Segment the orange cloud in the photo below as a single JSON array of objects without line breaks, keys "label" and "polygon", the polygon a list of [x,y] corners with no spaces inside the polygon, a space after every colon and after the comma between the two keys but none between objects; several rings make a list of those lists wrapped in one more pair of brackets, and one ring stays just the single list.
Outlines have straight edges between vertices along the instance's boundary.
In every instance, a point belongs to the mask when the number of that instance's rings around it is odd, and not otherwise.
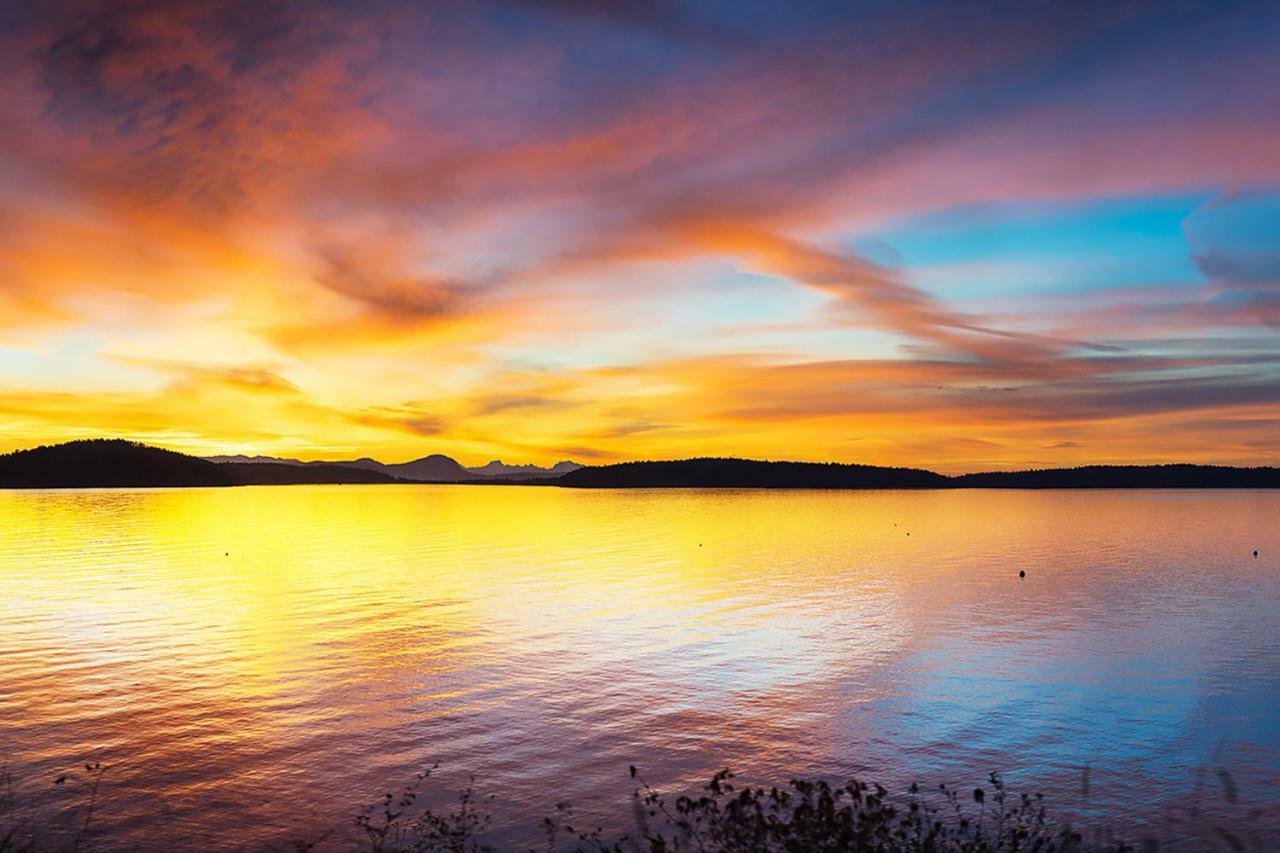
[{"label": "orange cloud", "polygon": [[1156,280],[1118,289],[1081,285],[1069,295],[1022,292],[1014,306],[925,289],[908,268],[856,249],[877,227],[931,211],[997,203],[1267,188],[1280,182],[1277,96],[1255,83],[1280,74],[1263,12],[1145,8],[872,13],[851,19],[800,8],[761,9],[761,20],[716,20],[712,9],[666,16],[647,9],[522,8],[520,28],[476,8],[391,5],[365,15],[335,4],[52,3],[14,9],[0,38],[0,396],[6,447],[90,434],[125,434],[185,449],[408,458],[427,452],[602,459],[725,453],[979,467],[1110,459],[1274,460],[1276,280],[1268,264],[1189,230],[1188,247],[1205,284],[1173,291]]}]

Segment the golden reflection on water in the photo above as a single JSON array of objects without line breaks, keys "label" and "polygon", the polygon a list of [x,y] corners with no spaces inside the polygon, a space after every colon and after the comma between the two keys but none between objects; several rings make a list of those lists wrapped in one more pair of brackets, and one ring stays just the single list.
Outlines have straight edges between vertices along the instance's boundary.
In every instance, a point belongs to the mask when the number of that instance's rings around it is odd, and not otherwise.
[{"label": "golden reflection on water", "polygon": [[1276,779],[1280,745],[1269,721],[1280,691],[1264,660],[1276,660],[1280,495],[1257,492],[581,492],[550,488],[345,486],[0,493],[0,702],[0,745],[18,775],[47,776],[91,757],[114,766],[104,820],[130,843],[164,833],[196,848],[230,830],[250,843],[308,832],[324,821],[344,824],[352,809],[432,761],[479,774],[531,815],[566,797],[589,802],[604,789],[625,795],[624,767],[635,760],[662,781],[689,782],[728,761],[753,773],[873,771],[884,778],[1003,770],[1033,778],[1089,763],[1100,772],[1183,774],[1204,760],[1202,743],[1253,755],[1242,775]]}]

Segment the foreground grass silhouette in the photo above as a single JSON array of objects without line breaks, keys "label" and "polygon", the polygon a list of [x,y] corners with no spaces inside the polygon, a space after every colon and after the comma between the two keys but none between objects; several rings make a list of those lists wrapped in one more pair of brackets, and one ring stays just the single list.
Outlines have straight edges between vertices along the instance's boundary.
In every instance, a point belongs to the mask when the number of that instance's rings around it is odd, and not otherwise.
[{"label": "foreground grass silhouette", "polygon": [[[1151,853],[1171,849],[1253,851],[1276,850],[1254,832],[1233,833],[1221,825],[1186,826],[1172,839],[1141,838],[1135,842],[1096,836],[1090,840],[1051,813],[1040,793],[1015,795],[1007,791],[999,775],[992,772],[986,786],[963,792],[943,785],[927,793],[914,784],[899,798],[881,786],[852,780],[842,785],[796,779],[775,787],[736,786],[728,769],[716,773],[699,794],[668,799],[652,788],[632,766],[631,813],[616,822],[631,829],[615,835],[576,826],[569,803],[556,803],[553,816],[543,818],[536,834],[543,840],[537,845],[497,845],[491,839],[496,797],[477,797],[472,779],[448,806],[436,809],[419,805],[420,790],[432,771],[422,773],[398,795],[389,794],[354,817],[354,836],[338,839],[328,832],[323,842],[300,840],[289,845],[294,851],[353,850],[374,853],[477,853],[513,849],[599,853],[826,853],[1096,853]],[[35,853],[48,850],[89,851],[101,846],[120,847],[119,840],[95,834],[93,824],[104,768],[97,763],[85,765],[85,772],[58,777],[53,784],[77,784],[83,794],[83,804],[58,816],[57,832],[42,834],[16,809],[11,786],[0,784],[0,853]],[[223,846],[243,849],[233,836]],[[127,843],[125,849],[156,849]]]},{"label": "foreground grass silhouette", "polygon": [[[632,832],[608,839],[600,830],[583,831],[573,825],[569,804],[558,804],[556,817],[543,818],[544,849],[617,853],[693,851],[700,853],[740,851],[849,851],[853,853],[926,853],[995,853],[999,851],[1038,851],[1049,853],[1084,850],[1082,837],[1068,827],[1052,825],[1041,795],[1009,797],[998,775],[990,776],[991,794],[979,787],[971,795],[977,813],[967,812],[960,792],[941,786],[939,804],[927,805],[914,784],[905,803],[892,804],[884,787],[853,781],[836,787],[824,781],[792,780],[782,787],[735,787],[729,770],[718,771],[698,796],[681,796],[670,802],[648,785],[632,766],[629,771],[638,784],[633,800]],[[474,853],[497,850],[481,840],[490,823],[492,798],[478,802],[470,785],[462,791],[453,807],[445,811],[415,810],[419,784],[430,775],[424,773],[398,797],[388,794],[381,804],[367,808],[357,819],[368,850],[380,853],[423,851]],[[1134,849],[1121,843],[1105,848],[1117,851]]]}]

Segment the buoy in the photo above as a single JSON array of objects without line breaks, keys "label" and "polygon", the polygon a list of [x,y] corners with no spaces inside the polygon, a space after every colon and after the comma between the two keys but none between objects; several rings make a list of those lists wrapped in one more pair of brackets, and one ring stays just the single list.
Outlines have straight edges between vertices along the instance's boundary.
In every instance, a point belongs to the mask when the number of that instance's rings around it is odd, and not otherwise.
[{"label": "buoy", "polygon": [[1025,570],[1020,570],[1019,573],[1019,577],[1021,578],[1025,578],[1026,572],[1025,574]]},{"label": "buoy", "polygon": [[1253,557],[1256,559],[1259,555],[1259,551],[1255,549],[1253,552]]}]

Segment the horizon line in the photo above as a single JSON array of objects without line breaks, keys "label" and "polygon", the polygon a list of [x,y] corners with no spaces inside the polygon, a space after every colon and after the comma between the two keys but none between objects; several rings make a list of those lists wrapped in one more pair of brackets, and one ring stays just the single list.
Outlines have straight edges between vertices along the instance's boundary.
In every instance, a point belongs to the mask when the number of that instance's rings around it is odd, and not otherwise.
[{"label": "horizon line", "polygon": [[41,443],[28,447],[0,451],[0,458],[43,448],[93,442],[119,442],[166,451],[216,464],[236,464],[214,461],[216,457],[237,457],[321,465],[343,465],[367,459],[384,466],[404,465],[432,457],[442,457],[450,460],[467,470],[482,468],[491,461],[514,467],[530,466],[549,471],[556,464],[567,462],[586,468],[602,468],[623,465],[663,464],[703,461],[726,461],[765,464],[800,465],[827,465],[924,472],[951,479],[988,474],[1006,474],[1077,470],[1095,468],[1166,468],[1171,467],[1212,468],[1243,471],[1252,470],[1280,470],[1280,463],[1234,464],[1213,462],[1164,461],[1160,462],[1088,462],[1063,466],[977,469],[950,473],[921,465],[873,463],[824,459],[797,459],[763,458],[729,455],[701,455],[671,458],[646,458],[626,459],[602,463],[580,463],[566,458],[545,467],[531,463],[509,463],[497,458],[478,465],[467,465],[447,453],[434,452],[399,462],[386,462],[367,454],[343,459],[302,459],[297,457],[243,452],[199,455],[131,438],[99,436]]}]

